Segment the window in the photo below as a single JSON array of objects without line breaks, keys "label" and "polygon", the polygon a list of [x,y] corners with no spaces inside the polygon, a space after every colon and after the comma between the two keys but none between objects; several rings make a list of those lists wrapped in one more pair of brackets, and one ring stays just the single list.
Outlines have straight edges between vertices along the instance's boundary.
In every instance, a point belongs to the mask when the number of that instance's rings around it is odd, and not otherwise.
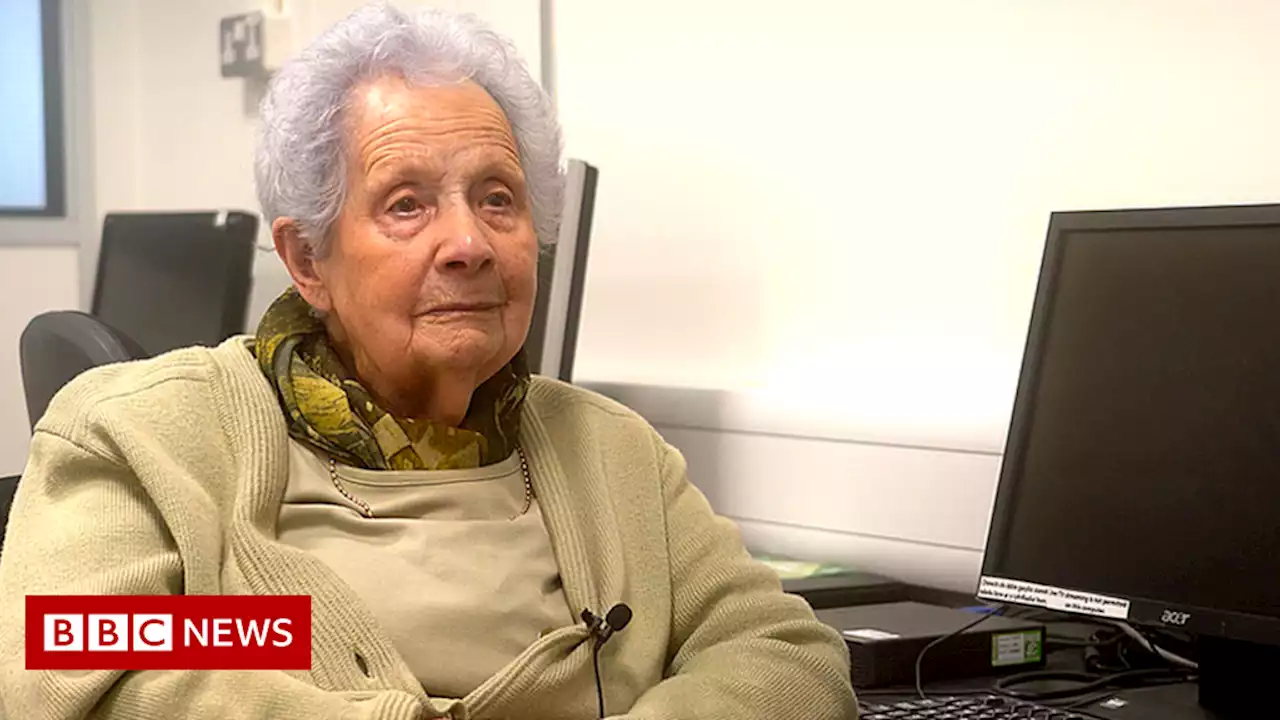
[{"label": "window", "polygon": [[0,4],[0,108],[5,109],[0,115],[0,216],[39,216],[62,217],[66,216],[66,205],[60,16],[59,0],[3,0]]}]

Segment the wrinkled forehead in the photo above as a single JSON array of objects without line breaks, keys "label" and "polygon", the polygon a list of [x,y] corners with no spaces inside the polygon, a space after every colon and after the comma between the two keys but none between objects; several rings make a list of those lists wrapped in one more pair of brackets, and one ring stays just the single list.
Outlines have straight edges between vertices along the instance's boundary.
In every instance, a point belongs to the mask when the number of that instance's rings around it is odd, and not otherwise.
[{"label": "wrinkled forehead", "polygon": [[469,80],[410,82],[398,76],[388,76],[353,87],[350,102],[347,144],[349,171],[372,183],[388,175],[401,175],[407,172],[430,175],[447,174],[451,169],[461,172],[501,166],[518,176],[523,173],[516,141],[509,121],[498,104],[481,85]]},{"label": "wrinkled forehead", "polygon": [[358,134],[393,123],[450,124],[503,133],[514,142],[514,135],[509,120],[499,105],[483,87],[470,79],[407,80],[401,76],[389,75],[360,83],[353,87],[347,103],[347,127]]}]

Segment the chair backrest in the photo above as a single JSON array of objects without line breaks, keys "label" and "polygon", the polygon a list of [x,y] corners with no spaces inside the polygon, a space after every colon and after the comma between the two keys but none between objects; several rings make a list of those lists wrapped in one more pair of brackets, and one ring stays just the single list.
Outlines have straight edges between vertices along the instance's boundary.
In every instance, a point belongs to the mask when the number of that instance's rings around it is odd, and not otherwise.
[{"label": "chair backrest", "polygon": [[0,552],[2,552],[6,528],[11,506],[16,492],[19,476],[12,476],[0,478]]},{"label": "chair backrest", "polygon": [[214,346],[246,330],[257,239],[258,216],[244,211],[204,211],[171,213],[110,213],[104,218],[102,239],[90,313],[110,326],[128,335],[153,356],[192,345]]},{"label": "chair backrest", "polygon": [[137,343],[88,314],[75,311],[54,311],[39,315],[30,321],[20,338],[20,356],[22,377],[30,423],[33,429],[56,393],[78,374],[97,366],[143,358],[148,355]]}]

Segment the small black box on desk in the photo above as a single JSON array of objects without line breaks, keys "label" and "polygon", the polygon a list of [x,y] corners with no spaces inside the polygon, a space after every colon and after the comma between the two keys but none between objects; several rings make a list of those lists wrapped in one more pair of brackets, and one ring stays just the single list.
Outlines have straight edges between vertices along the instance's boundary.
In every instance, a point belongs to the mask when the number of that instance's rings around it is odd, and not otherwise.
[{"label": "small black box on desk", "polygon": [[[818,619],[838,630],[844,638],[851,654],[853,685],[858,688],[914,684],[915,662],[920,652],[930,642],[959,630],[978,618],[973,612],[911,602],[892,603],[816,610]],[[992,615],[979,624],[931,648],[922,662],[922,678],[925,683],[1041,668],[1044,664],[1044,626],[1038,623]]]},{"label": "small black box on desk", "polygon": [[896,580],[866,572],[850,570],[807,577],[787,578],[782,581],[784,591],[802,597],[814,610],[821,609],[902,601],[908,599],[908,586]]}]

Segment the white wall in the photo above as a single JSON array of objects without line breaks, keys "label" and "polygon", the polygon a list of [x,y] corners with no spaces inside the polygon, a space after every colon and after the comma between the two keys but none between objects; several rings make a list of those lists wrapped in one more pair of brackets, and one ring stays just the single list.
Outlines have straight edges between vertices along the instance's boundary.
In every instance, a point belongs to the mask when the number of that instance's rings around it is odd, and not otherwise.
[{"label": "white wall", "polygon": [[571,152],[601,165],[601,187],[581,354],[584,377],[724,388],[798,388],[826,407],[846,403],[874,416],[909,405],[919,421],[960,413],[976,424],[1005,414],[1021,349],[1048,213],[1059,209],[1273,200],[1280,194],[1280,49],[1269,32],[1280,20],[1280,4],[1264,0],[980,0],[976,2],[805,0],[784,5],[725,1],[654,0],[622,10],[616,3],[557,0],[555,33],[559,103]]},{"label": "white wall", "polygon": [[33,316],[48,310],[76,309],[80,305],[77,294],[77,246],[90,236],[95,223],[93,162],[91,57],[89,53],[90,30],[81,0],[63,0],[63,42],[66,55],[63,70],[67,215],[63,218],[0,219],[0,477],[18,473],[23,469],[29,440],[29,427],[21,381],[18,351],[20,334]]},{"label": "white wall", "polygon": [[557,95],[571,153],[598,164],[602,172],[577,367],[585,381],[653,384],[659,388],[614,387],[683,447],[718,507],[741,520],[748,539],[964,588],[978,563],[1048,217],[1053,210],[1280,200],[1280,45],[1274,42],[1280,4],[1267,0],[983,0],[959,3],[930,0],[801,0],[787,4],[673,0],[628,4],[556,0],[554,30]]},{"label": "white wall", "polygon": [[76,307],[77,278],[77,250],[73,247],[42,248],[38,247],[0,247],[0,348],[4,349],[0,357],[0,476],[19,474],[23,469],[30,437],[29,425],[19,367],[18,340],[28,321],[36,315],[49,310],[61,310]]},{"label": "white wall", "polygon": [[736,520],[748,546],[757,551],[843,564],[924,585],[971,591],[981,558],[1000,459],[999,451],[965,448],[936,433],[927,445],[905,444],[892,438],[925,433],[828,422],[834,414],[804,417],[791,411],[795,404],[741,392],[610,383],[586,383],[638,410],[687,458],[691,480],[705,492],[718,511]]}]

